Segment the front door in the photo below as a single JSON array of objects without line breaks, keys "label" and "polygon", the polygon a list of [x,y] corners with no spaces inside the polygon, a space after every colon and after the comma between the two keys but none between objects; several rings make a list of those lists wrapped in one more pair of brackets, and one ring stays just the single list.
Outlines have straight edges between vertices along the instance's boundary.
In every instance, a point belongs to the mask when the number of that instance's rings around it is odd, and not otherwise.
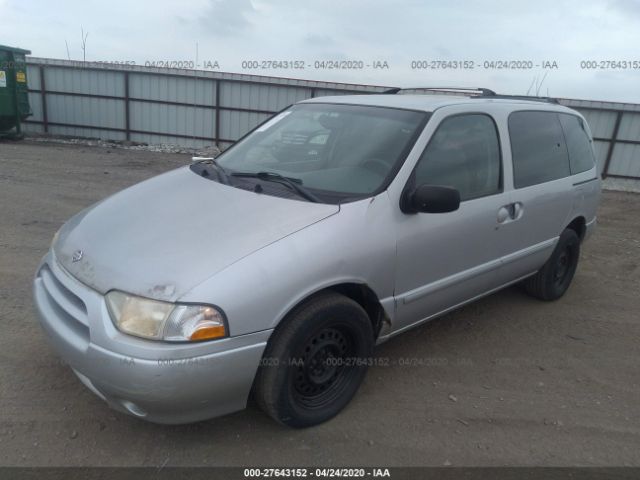
[{"label": "front door", "polygon": [[393,331],[397,332],[497,287],[499,283],[500,258],[507,253],[507,243],[501,238],[505,212],[509,213],[509,195],[503,191],[502,180],[503,169],[499,136],[494,119],[489,115],[482,113],[448,115],[441,120],[418,161],[407,186],[417,186],[423,184],[451,186],[459,190],[461,197],[460,208],[454,212],[434,214],[425,213],[411,214],[398,213],[397,224],[396,315]]}]

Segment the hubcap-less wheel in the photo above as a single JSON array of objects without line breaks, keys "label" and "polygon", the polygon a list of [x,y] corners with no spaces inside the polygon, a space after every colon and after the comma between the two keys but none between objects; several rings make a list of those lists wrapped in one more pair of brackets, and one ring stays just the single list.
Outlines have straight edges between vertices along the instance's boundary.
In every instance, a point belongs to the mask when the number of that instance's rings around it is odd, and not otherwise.
[{"label": "hubcap-less wheel", "polygon": [[355,394],[365,375],[368,362],[373,350],[374,336],[371,320],[360,304],[345,296],[332,291],[317,295],[295,309],[276,329],[269,341],[255,383],[255,397],[262,409],[279,422],[294,427],[308,427],[330,419],[343,409]]},{"label": "hubcap-less wheel", "polygon": [[543,300],[555,300],[561,297],[567,290],[573,278],[578,263],[580,251],[580,239],[575,231],[566,228],[561,234],[555,249],[551,256],[539,271],[533,276],[526,280],[525,285],[527,292],[534,296]]},{"label": "hubcap-less wheel", "polygon": [[554,281],[557,286],[561,286],[565,281],[570,270],[572,259],[572,255],[571,248],[567,246],[560,254],[557,259],[554,271]]},{"label": "hubcap-less wheel", "polygon": [[325,328],[310,337],[303,349],[295,374],[293,384],[296,398],[303,404],[310,408],[320,408],[329,403],[340,394],[352,371],[349,367],[349,359],[354,355],[353,344],[349,337],[347,329],[339,326],[334,326],[329,328]]}]

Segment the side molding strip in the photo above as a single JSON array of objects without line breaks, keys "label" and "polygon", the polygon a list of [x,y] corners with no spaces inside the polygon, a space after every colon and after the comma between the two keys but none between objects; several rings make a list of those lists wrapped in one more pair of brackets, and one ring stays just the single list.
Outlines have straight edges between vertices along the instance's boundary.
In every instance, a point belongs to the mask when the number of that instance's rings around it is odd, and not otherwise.
[{"label": "side molding strip", "polygon": [[489,272],[502,266],[542,251],[555,245],[560,237],[555,237],[492,261],[471,268],[409,291],[404,294],[399,296],[397,300],[401,300],[403,304],[409,304],[425,296],[440,290]]}]

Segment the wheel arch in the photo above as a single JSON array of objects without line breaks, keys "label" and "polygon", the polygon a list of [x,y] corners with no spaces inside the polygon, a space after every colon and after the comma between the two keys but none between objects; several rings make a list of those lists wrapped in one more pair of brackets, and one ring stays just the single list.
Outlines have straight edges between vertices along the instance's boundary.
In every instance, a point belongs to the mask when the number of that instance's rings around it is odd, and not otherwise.
[{"label": "wheel arch", "polygon": [[575,231],[581,241],[583,240],[586,232],[586,220],[584,216],[580,215],[574,218],[564,229],[570,229]]},{"label": "wheel arch", "polygon": [[366,312],[371,322],[376,340],[380,332],[385,321],[389,321],[388,316],[377,295],[367,284],[357,283],[341,283],[324,289],[324,291],[333,291],[341,294],[351,299],[360,305]]},{"label": "wheel arch", "polygon": [[346,281],[325,286],[305,295],[291,306],[281,317],[275,327],[276,329],[294,312],[301,306],[326,293],[338,293],[358,303],[365,311],[371,322],[374,334],[374,340],[377,339],[383,326],[387,322],[391,321],[377,294],[368,284],[359,282],[350,281]]}]

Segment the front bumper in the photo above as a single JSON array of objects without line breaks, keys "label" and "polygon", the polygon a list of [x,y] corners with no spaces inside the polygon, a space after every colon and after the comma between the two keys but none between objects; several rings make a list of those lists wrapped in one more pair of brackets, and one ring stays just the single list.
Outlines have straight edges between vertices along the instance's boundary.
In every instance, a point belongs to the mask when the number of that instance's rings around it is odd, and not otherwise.
[{"label": "front bumper", "polygon": [[101,294],[80,283],[59,266],[51,252],[43,260],[34,281],[34,296],[40,322],[56,351],[71,367],[85,385],[115,409],[157,423],[188,423],[227,414],[244,408],[268,338],[271,330],[216,341],[190,344],[173,344],[140,339],[123,334],[113,326]]}]

